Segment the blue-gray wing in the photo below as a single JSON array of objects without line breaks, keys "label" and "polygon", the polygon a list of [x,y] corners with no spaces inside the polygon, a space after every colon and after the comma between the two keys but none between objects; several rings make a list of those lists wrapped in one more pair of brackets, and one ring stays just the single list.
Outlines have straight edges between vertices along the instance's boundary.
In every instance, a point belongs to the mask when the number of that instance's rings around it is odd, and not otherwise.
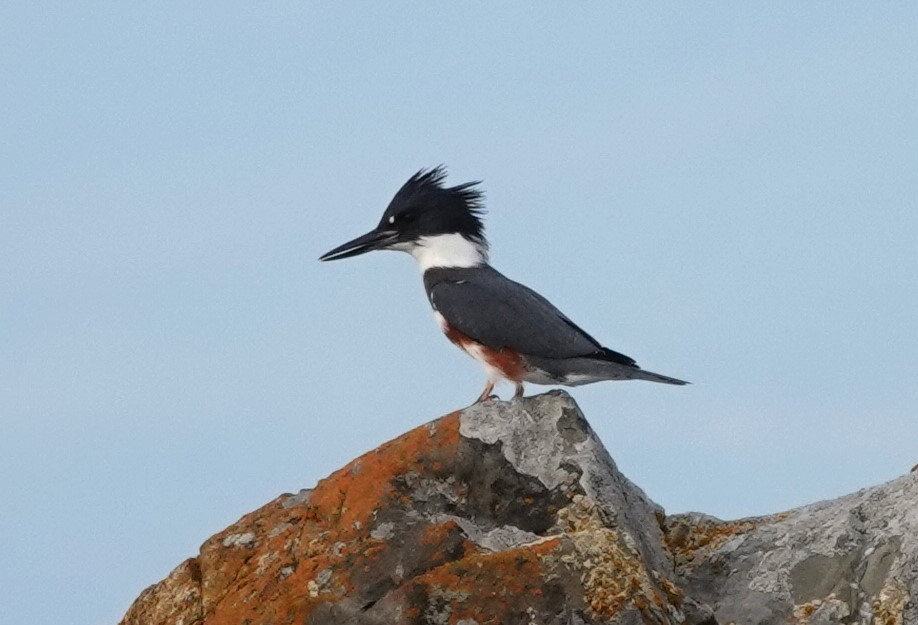
[{"label": "blue-gray wing", "polygon": [[449,324],[467,336],[493,349],[507,348],[523,355],[554,359],[592,357],[633,366],[634,360],[605,348],[570,320],[545,298],[527,287],[509,279],[490,267],[465,269],[429,270],[424,278],[431,304]]}]

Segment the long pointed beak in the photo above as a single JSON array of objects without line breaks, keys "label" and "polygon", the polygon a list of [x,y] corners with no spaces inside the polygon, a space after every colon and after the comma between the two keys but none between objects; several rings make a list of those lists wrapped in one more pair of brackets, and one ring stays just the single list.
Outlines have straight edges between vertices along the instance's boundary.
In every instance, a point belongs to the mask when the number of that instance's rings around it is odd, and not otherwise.
[{"label": "long pointed beak", "polygon": [[395,238],[395,233],[390,231],[382,230],[377,228],[365,234],[339,246],[326,253],[319,258],[320,261],[326,261],[342,259],[359,255],[374,250],[383,249],[393,242]]}]

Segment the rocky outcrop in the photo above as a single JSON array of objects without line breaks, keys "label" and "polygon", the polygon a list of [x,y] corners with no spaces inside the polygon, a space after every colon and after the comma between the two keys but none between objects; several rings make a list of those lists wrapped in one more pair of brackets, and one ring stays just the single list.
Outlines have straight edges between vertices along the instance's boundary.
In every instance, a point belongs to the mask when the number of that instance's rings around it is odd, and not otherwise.
[{"label": "rocky outcrop", "polygon": [[344,625],[470,625],[702,624],[867,623],[874,625],[918,625],[918,474],[848,496],[769,517],[726,522],[699,514],[665,516],[663,510],[620,473],[569,394],[554,392],[511,402],[489,401],[428,423],[355,460],[308,490],[280,497],[205,542],[198,556],[181,564],[166,579],[144,591],[125,615],[122,625]]},{"label": "rocky outcrop", "polygon": [[822,502],[770,517],[726,522],[696,514],[670,516],[666,521],[666,539],[679,575],[682,589],[713,607],[720,623],[760,623],[918,625],[918,475],[911,474],[880,486],[870,488],[832,501]]}]

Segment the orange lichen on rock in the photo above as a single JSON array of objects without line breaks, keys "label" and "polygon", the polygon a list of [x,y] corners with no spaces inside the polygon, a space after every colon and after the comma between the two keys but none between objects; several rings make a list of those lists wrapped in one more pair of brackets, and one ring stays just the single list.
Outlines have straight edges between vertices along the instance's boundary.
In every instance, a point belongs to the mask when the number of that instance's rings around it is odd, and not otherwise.
[{"label": "orange lichen on rock", "polygon": [[872,608],[874,616],[873,625],[905,625],[905,609],[911,599],[906,584],[900,579],[890,579],[886,583],[873,603]]},{"label": "orange lichen on rock", "polygon": [[625,608],[632,607],[639,611],[647,623],[666,622],[666,615],[670,607],[678,608],[682,600],[681,591],[657,572],[648,569],[645,559],[620,531],[607,526],[595,501],[586,496],[576,496],[570,506],[558,512],[559,524],[573,544],[573,553],[564,559],[565,563],[580,573],[584,600],[592,615],[599,620],[613,619]]},{"label": "orange lichen on rock", "polygon": [[419,576],[397,591],[397,599],[416,613],[426,615],[427,620],[418,622],[442,622],[454,624],[466,619],[481,623],[502,623],[529,622],[523,620],[533,610],[538,610],[551,598],[546,596],[546,588],[553,574],[547,567],[545,557],[561,550],[561,538],[553,538],[522,547],[494,553],[473,553],[463,559],[447,563]]},{"label": "orange lichen on rock", "polygon": [[430,545],[438,545],[443,544],[448,536],[462,530],[454,519],[443,523],[427,526],[424,530],[420,540],[421,544]]},{"label": "orange lichen on rock", "polygon": [[309,504],[320,520],[332,524],[345,534],[355,535],[370,519],[372,514],[394,495],[394,478],[413,472],[420,474],[443,471],[442,456],[452,455],[459,441],[458,413],[452,413],[431,424],[419,427],[396,439],[362,456],[318,483],[311,495]]},{"label": "orange lichen on rock", "polygon": [[[165,580],[147,590],[135,603],[122,622],[126,625],[179,622],[163,615],[186,615],[185,624],[202,621],[210,625],[264,622],[266,615],[281,622],[308,614],[316,604],[339,601],[352,593],[367,579],[369,571],[393,551],[384,539],[369,536],[376,514],[398,501],[395,482],[408,474],[428,475],[441,472],[455,454],[460,439],[457,412],[416,429],[364,455],[329,476],[303,495],[283,496],[244,517],[207,541],[198,556],[179,567]],[[416,542],[429,544],[420,558],[429,557],[431,563],[418,562],[417,567],[436,566],[467,551],[467,541],[455,522],[429,528]],[[183,592],[176,590],[178,583],[188,587]],[[181,595],[182,601],[163,599]]]},{"label": "orange lichen on rock", "polygon": [[[838,499],[778,515],[727,522],[696,513],[668,516],[619,472],[568,394],[554,392],[507,402],[490,401],[422,426],[364,455],[307,491],[281,496],[204,542],[197,557],[180,564],[166,579],[144,591],[127,612],[121,625],[473,625],[640,623],[659,625],[708,625],[713,622],[814,623],[850,621],[852,613],[874,625],[905,625],[916,621],[912,589],[915,567],[915,503],[918,499],[918,480],[914,474]],[[793,602],[779,595],[789,583]],[[854,585],[859,589],[857,604],[850,604]],[[820,580],[828,575],[833,591]]]},{"label": "orange lichen on rock", "polygon": [[149,623],[186,623],[190,625],[201,621],[203,617],[201,598],[201,589],[200,570],[195,559],[189,559],[174,569],[164,580],[144,590],[131,607],[122,621],[123,625],[145,625]]},{"label": "orange lichen on rock", "polygon": [[774,522],[781,519],[783,515],[745,519],[734,521],[722,521],[713,517],[698,515],[677,515],[671,517],[667,517],[662,525],[665,543],[678,566],[691,569],[711,552],[717,549],[735,537],[748,533],[764,523]]},{"label": "orange lichen on rock", "polygon": [[495,590],[494,582],[500,582],[500,592],[508,594],[516,594],[528,591],[532,587],[529,582],[534,581],[541,568],[541,560],[547,555],[557,550],[560,545],[560,538],[552,538],[514,549],[491,553],[474,553],[465,558],[435,568],[416,578],[416,582],[435,588],[449,588],[454,591],[467,592],[476,589],[491,592]]}]

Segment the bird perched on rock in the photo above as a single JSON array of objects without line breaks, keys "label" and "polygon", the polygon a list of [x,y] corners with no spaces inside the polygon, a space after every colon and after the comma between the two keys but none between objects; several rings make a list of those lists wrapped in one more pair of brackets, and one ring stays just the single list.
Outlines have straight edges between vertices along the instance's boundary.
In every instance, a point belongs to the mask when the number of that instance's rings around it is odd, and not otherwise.
[{"label": "bird perched on rock", "polygon": [[482,194],[476,181],[449,187],[444,185],[446,170],[442,167],[416,172],[395,194],[374,230],[333,249],[319,258],[323,261],[343,259],[374,250],[396,250],[410,253],[420,266],[427,295],[438,324],[451,341],[482,364],[487,377],[486,386],[477,401],[489,398],[496,382],[505,379],[515,384],[515,397],[522,397],[524,383],[574,386],[607,380],[643,380],[683,386],[687,382],[641,369],[632,358],[603,346],[537,292],[504,276],[488,263],[488,243],[484,235]]}]

